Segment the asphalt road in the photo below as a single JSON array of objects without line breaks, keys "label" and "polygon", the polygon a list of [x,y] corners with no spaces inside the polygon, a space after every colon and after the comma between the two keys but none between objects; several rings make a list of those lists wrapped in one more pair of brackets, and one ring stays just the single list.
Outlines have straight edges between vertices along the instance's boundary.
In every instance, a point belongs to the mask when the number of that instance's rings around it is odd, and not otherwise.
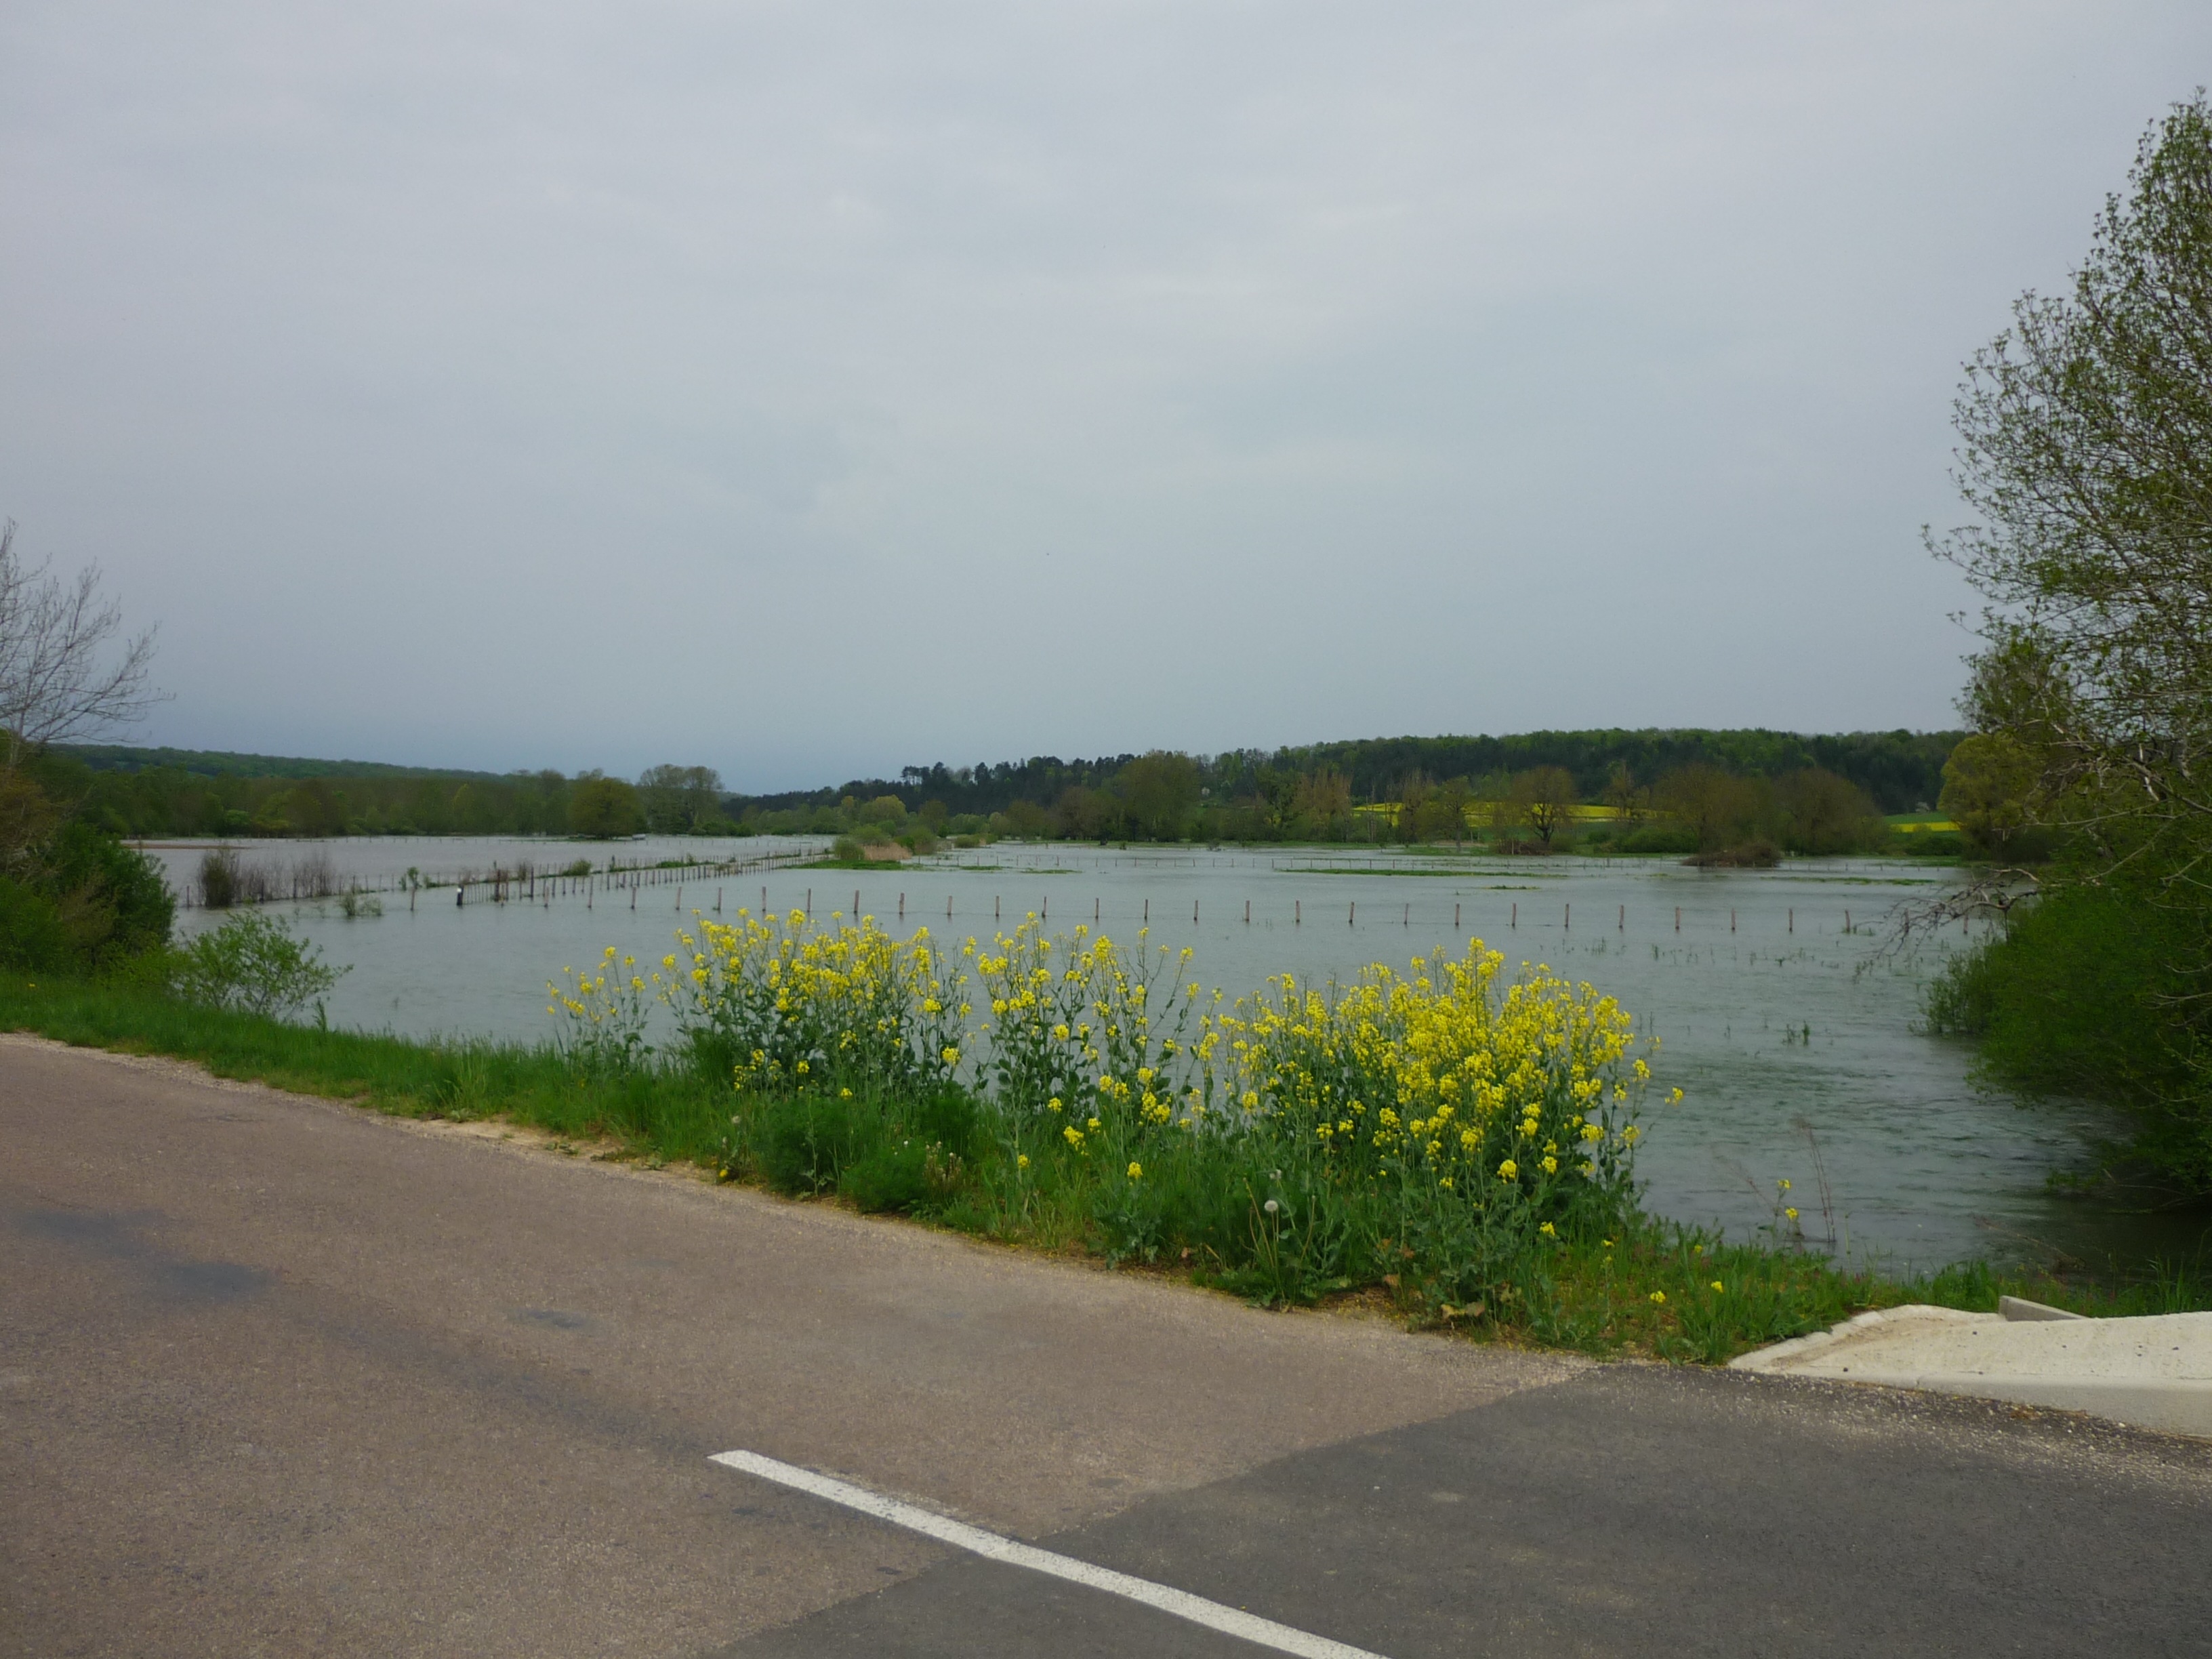
[{"label": "asphalt road", "polygon": [[1018,1255],[915,1228],[205,1079],[179,1067],[0,1040],[0,1654],[1255,1655],[1262,1650],[1105,1593],[989,1561],[707,1460],[739,1447],[836,1475],[1024,1540],[1396,1659],[1443,1654],[2212,1654],[2212,1445],[1995,1405],[1778,1378],[1575,1363],[1403,1334],[1384,1321],[1263,1314],[1190,1290]]}]

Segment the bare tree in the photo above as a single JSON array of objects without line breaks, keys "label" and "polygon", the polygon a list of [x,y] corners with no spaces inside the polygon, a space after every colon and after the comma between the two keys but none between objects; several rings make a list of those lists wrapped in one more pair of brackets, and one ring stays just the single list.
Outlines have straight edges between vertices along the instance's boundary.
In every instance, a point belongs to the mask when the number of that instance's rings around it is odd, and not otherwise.
[{"label": "bare tree", "polygon": [[68,583],[43,566],[24,566],[14,550],[15,523],[0,527],[0,732],[6,744],[0,772],[13,773],[23,754],[52,743],[94,737],[138,720],[163,696],[148,685],[155,630],[150,628],[109,649],[123,623],[120,603],[102,594],[99,567],[89,564]]}]

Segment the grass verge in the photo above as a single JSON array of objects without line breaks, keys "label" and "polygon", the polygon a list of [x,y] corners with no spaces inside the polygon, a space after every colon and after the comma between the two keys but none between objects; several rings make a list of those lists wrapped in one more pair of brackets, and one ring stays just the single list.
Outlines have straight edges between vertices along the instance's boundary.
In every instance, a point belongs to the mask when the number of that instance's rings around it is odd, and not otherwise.
[{"label": "grass verge", "polygon": [[[1011,1245],[1182,1278],[1267,1305],[1357,1302],[1390,1311],[1414,1327],[1601,1355],[1641,1354],[1678,1362],[1717,1364],[1757,1346],[1827,1327],[1861,1311],[1917,1301],[1987,1312],[2007,1293],[2101,1316],[2212,1308],[2212,1290],[2199,1265],[2154,1263],[2132,1278],[2095,1279],[1966,1263],[1904,1280],[1838,1267],[1816,1253],[1750,1243],[1635,1213],[1582,1237],[1567,1231],[1520,1255],[1492,1286],[1463,1304],[1441,1298],[1390,1260],[1336,1260],[1324,1276],[1291,1266],[1296,1212],[1263,1212],[1232,1166],[1190,1162],[1176,1177],[1204,1190],[1149,1200],[1167,1207],[1139,1214],[1128,1191],[1102,1184],[1095,1167],[1066,1156],[1048,1132],[1024,1133],[956,1089],[921,1101],[886,1103],[737,1094],[719,1066],[678,1055],[655,1066],[580,1075],[552,1044],[433,1042],[331,1030],[185,1004],[143,984],[0,973],[0,1026],[80,1046],[181,1059],[214,1073],[407,1117],[504,1121],[573,1139],[611,1139],[641,1162],[691,1164],[715,1176],[916,1219]],[[1169,1213],[1200,1218],[1164,1225]]]}]

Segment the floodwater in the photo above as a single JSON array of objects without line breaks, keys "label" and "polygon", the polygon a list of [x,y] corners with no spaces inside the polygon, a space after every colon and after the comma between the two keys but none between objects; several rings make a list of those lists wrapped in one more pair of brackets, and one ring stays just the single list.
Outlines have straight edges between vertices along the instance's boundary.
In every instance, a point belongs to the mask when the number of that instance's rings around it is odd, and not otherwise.
[{"label": "floodwater", "polygon": [[[1479,937],[1516,964],[1543,964],[1615,997],[1662,1045],[1639,1168],[1654,1211],[1744,1235],[1776,1223],[1784,1178],[1808,1237],[1857,1261],[1917,1270],[1971,1256],[2032,1261],[2060,1251],[2092,1262],[2197,1254],[2203,1224],[2164,1223],[2047,1193],[2043,1179],[2114,1124],[2091,1108],[2015,1103],[1972,1086],[1968,1047],[1916,1031],[1924,987],[1949,956],[1979,935],[1955,926],[1899,951],[1888,938],[1896,907],[1939,893],[1954,872],[1881,860],[1797,861],[1774,872],[1698,872],[1667,860],[1463,860],[1340,852],[999,847],[862,872],[796,866],[821,843],[758,838],[627,842],[612,848],[625,866],[676,857],[750,864],[702,878],[656,872],[657,885],[538,883],[535,898],[494,902],[485,887],[385,894],[381,917],[346,920],[333,902],[284,906],[331,963],[352,966],[328,1001],[331,1024],[417,1036],[547,1036],[546,981],[613,946],[656,962],[694,909],[871,914],[892,931],[987,939],[1036,913],[1056,932],[1091,925],[1121,943],[1194,951],[1188,976],[1238,996],[1285,972],[1316,986]],[[415,866],[428,878],[605,858],[610,848],[558,842],[391,839],[246,848],[241,856],[281,862],[325,852],[341,873],[380,887]],[[154,849],[179,886],[198,870],[198,849]],[[185,933],[220,918],[186,909]],[[1655,1103],[1673,1085],[1686,1091],[1679,1107]]]}]

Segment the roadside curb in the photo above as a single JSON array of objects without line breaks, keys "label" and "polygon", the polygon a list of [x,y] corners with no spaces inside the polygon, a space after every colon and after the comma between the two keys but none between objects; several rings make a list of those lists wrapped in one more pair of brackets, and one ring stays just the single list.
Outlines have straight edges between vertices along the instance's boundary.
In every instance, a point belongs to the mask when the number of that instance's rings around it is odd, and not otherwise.
[{"label": "roadside curb", "polygon": [[1832,1328],[1742,1355],[1729,1363],[1731,1370],[1946,1393],[2094,1414],[2152,1431],[2212,1438],[2212,1312],[2093,1320],[2008,1297],[1996,1314],[1978,1314],[1919,1304],[1863,1314]]}]

